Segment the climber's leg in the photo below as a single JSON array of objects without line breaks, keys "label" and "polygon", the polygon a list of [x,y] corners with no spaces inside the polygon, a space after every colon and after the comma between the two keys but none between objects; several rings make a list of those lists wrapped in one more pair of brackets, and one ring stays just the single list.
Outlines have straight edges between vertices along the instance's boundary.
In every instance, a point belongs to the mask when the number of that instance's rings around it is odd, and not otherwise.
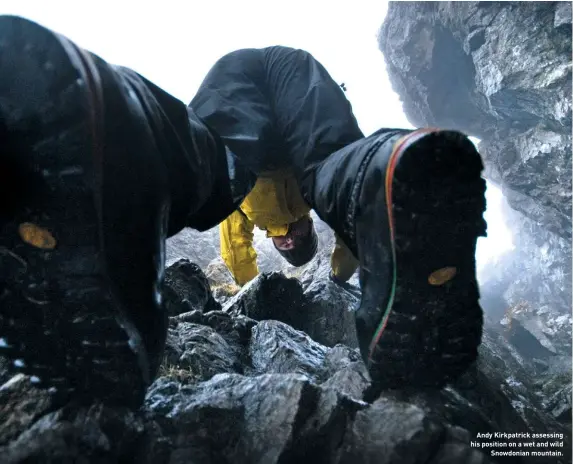
[{"label": "climber's leg", "polygon": [[441,386],[461,375],[476,358],[481,338],[482,320],[475,266],[475,250],[477,238],[484,235],[486,227],[482,215],[485,208],[485,182],[481,177],[482,161],[473,144],[462,134],[450,131],[430,130],[382,130],[333,154],[315,172],[314,207],[323,214],[325,220],[343,236],[360,261],[362,298],[357,315],[357,329],[362,353],[374,382],[371,394],[376,395],[381,389],[408,386]]},{"label": "climber's leg", "polygon": [[112,66],[76,46],[69,40],[27,20],[4,15],[0,19],[0,251],[0,354],[10,357],[14,368],[30,375],[33,382],[55,392],[61,397],[95,398],[138,406],[161,361],[166,332],[166,316],[161,303],[166,234],[176,232],[198,214],[214,190],[218,190],[218,209],[221,217],[234,208],[226,176],[227,168],[224,146],[184,105],[129,70]]},{"label": "climber's leg", "polygon": [[308,52],[281,47],[272,47],[266,55],[269,93],[276,118],[274,123],[280,136],[286,158],[294,165],[303,196],[308,203],[313,207],[315,172],[319,165],[334,152],[355,141],[364,138],[363,134],[352,111],[351,105],[342,89],[332,78],[324,67]]},{"label": "climber's leg", "polygon": [[[249,172],[256,173],[286,167],[295,167],[299,182],[310,184],[301,187],[303,193],[312,191],[313,171],[317,164],[333,152],[358,139],[363,137],[344,92],[332,79],[323,66],[305,51],[279,46],[260,49],[248,49],[238,50],[223,57],[210,70],[190,106],[203,121],[218,133],[239,165]],[[241,189],[249,192],[255,178],[242,175],[249,181],[242,181],[247,186]],[[305,195],[305,200],[309,200],[311,195]]]}]

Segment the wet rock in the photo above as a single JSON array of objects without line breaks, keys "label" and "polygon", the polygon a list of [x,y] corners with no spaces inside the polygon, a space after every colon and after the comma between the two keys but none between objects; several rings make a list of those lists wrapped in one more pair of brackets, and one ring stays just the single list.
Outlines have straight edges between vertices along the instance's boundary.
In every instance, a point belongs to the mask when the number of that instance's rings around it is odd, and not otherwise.
[{"label": "wet rock", "polygon": [[304,307],[305,314],[301,316],[300,321],[297,325],[315,340],[327,346],[333,346],[340,343],[352,347],[358,347],[358,342],[356,332],[355,316],[354,312],[359,303],[359,293],[352,293],[343,287],[331,281],[328,277],[323,275],[321,279],[319,275],[308,285],[304,292],[306,303]]},{"label": "wet rock", "polygon": [[190,382],[207,380],[219,373],[230,372],[242,372],[241,364],[239,360],[242,350],[240,346],[230,344],[224,337],[208,326],[184,322],[180,322],[175,329],[170,329],[167,344],[165,364],[161,371],[161,375],[172,377]]},{"label": "wet rock", "polygon": [[205,274],[209,282],[214,299],[222,304],[226,303],[229,299],[240,291],[240,287],[235,282],[230,272],[224,263],[222,258],[218,257],[208,264],[205,270]]},{"label": "wet rock", "polygon": [[555,9],[554,18],[554,27],[558,28],[562,26],[571,28],[572,18],[572,6],[570,2],[558,2]]},{"label": "wet rock", "polygon": [[529,429],[541,432],[566,433],[566,429],[549,415],[544,412],[539,400],[531,373],[529,361],[522,358],[512,346],[507,344],[502,335],[488,329],[484,335],[476,368],[470,371],[452,387],[460,395],[471,404],[471,409],[463,400],[455,401],[449,394],[452,390],[445,389],[445,393],[450,397],[450,404],[455,408],[462,406],[455,423],[477,433],[479,430],[477,425],[483,418],[487,421],[481,425],[497,431],[519,431]]},{"label": "wet rock", "polygon": [[222,310],[234,315],[243,314],[255,320],[278,320],[306,333],[314,340],[326,346],[333,346],[340,342],[356,348],[358,344],[356,337],[354,317],[354,309],[358,302],[358,297],[323,276],[317,275],[315,281],[308,284],[304,292],[301,282],[294,278],[288,278],[280,272],[260,275],[243,287],[244,288],[225,304]]},{"label": "wet rock", "polygon": [[240,462],[267,463],[309,462],[326,463],[334,462],[344,432],[356,412],[366,407],[365,403],[358,403],[338,394],[335,390],[318,388],[310,383],[305,377],[292,374],[267,374],[254,377],[245,377],[237,375],[218,375],[209,381],[194,387],[181,387],[173,383],[156,383],[147,396],[146,408],[169,433],[174,447],[170,462],[183,462],[187,459],[197,459],[201,462]]},{"label": "wet rock", "polygon": [[203,324],[204,318],[204,313],[199,310],[193,310],[188,312],[178,314],[174,316],[169,317],[169,326],[174,328],[178,326],[178,324],[182,322],[186,322],[198,324]]},{"label": "wet rock", "polygon": [[300,404],[292,442],[281,458],[281,462],[291,463],[308,462],[327,464],[337,462],[341,444],[346,430],[351,426],[357,412],[367,407],[366,404],[352,400],[335,389],[324,388],[318,389],[308,389]]},{"label": "wet rock", "polygon": [[515,250],[507,255],[495,268],[490,270],[490,279],[502,283],[506,311],[503,316],[507,321],[516,320],[538,340],[547,349],[562,355],[570,355],[572,335],[571,300],[572,291],[571,264],[571,241],[552,234],[519,213],[506,208],[504,212],[507,223],[512,225]]},{"label": "wet rock", "polygon": [[5,382],[9,380],[12,376],[11,372],[9,370],[9,361],[6,357],[0,356],[0,385],[4,384]]},{"label": "wet rock", "polygon": [[[410,401],[421,406],[429,406],[436,415],[446,422],[464,428],[473,437],[484,430],[494,432],[521,433],[525,431],[539,433],[548,433],[561,434],[564,444],[562,457],[551,457],[557,462],[564,464],[568,463],[570,458],[571,438],[571,429],[560,423],[544,410],[536,391],[531,373],[529,361],[522,358],[511,345],[508,345],[503,336],[488,327],[484,335],[477,364],[453,384],[445,388],[433,399],[419,397]],[[540,458],[537,462],[545,462]],[[517,457],[515,462],[521,462]]]},{"label": "wet rock", "polygon": [[231,336],[240,335],[241,339],[246,338],[250,338],[250,330],[258,322],[241,314],[233,316],[227,312],[220,310],[210,311],[205,313],[195,310],[187,313],[183,313],[169,319],[170,327],[177,327],[180,322],[189,322],[208,326],[224,336]]},{"label": "wet rock", "polygon": [[367,389],[370,385],[370,377],[362,359],[358,351],[343,345],[338,345],[328,350],[325,356],[323,366],[323,376],[326,380],[321,385],[322,387],[336,389],[341,393],[350,397],[356,400],[362,400]]},{"label": "wet rock", "polygon": [[242,314],[258,321],[272,319],[289,323],[292,318],[292,312],[300,309],[303,302],[303,292],[300,283],[295,279],[289,279],[280,273],[273,272],[269,274],[261,274],[247,284],[231,299],[224,306],[222,310],[234,315]]},{"label": "wet rock", "polygon": [[519,354],[527,358],[527,359],[540,361],[548,359],[555,355],[555,351],[546,347],[529,331],[524,327],[519,320],[515,318],[507,319],[504,318],[501,325],[503,329],[504,336],[508,343],[514,347]]},{"label": "wet rock", "polygon": [[486,160],[489,178],[502,186],[505,193],[512,192],[529,200],[526,204],[509,195],[511,205],[561,237],[570,237],[571,233],[571,64],[571,27],[555,27],[555,22],[562,24],[563,8],[559,8],[559,3],[434,2],[414,3],[391,2],[379,39],[393,86],[403,101],[406,114],[415,126],[434,126],[458,129],[482,139],[480,149]]},{"label": "wet rock", "polygon": [[225,339],[240,343],[245,346],[250,340],[252,332],[252,328],[257,325],[257,321],[241,314],[236,316],[231,316],[230,314],[223,311],[212,311],[203,314],[202,323],[211,327],[221,334]]},{"label": "wet rock", "polygon": [[[549,372],[541,377],[536,381],[536,385],[540,402],[543,409],[555,419],[571,428],[572,422],[572,399],[573,395],[572,380],[570,373],[566,369],[559,372]],[[568,358],[569,364],[571,366],[571,358]]]},{"label": "wet rock", "polygon": [[256,374],[267,373],[294,373],[303,375],[312,380],[316,380],[322,373],[324,359],[327,348],[313,341],[308,335],[296,330],[285,324],[277,321],[262,321],[254,328],[250,346],[250,353],[253,370]]},{"label": "wet rock", "polygon": [[169,316],[173,316],[194,310],[203,311],[210,311],[220,309],[220,305],[214,299],[210,289],[208,280],[199,266],[186,259],[180,259],[166,270],[164,291],[165,305],[168,312]]},{"label": "wet rock", "polygon": [[209,262],[205,269],[205,274],[211,286],[216,285],[227,284],[231,284],[235,282],[230,272],[226,266],[222,258],[219,256]]},{"label": "wet rock", "polygon": [[176,235],[167,240],[166,253],[166,264],[169,266],[180,259],[185,258],[197,264],[202,268],[205,269],[209,263],[220,255],[218,227],[215,227],[207,231],[200,232],[190,228],[185,228]]},{"label": "wet rock", "polygon": [[217,373],[226,372],[242,372],[242,365],[250,365],[248,359],[248,347],[252,331],[257,322],[245,316],[241,315],[234,317],[222,311],[212,311],[205,313],[198,311],[193,311],[170,318],[170,326],[167,339],[163,366],[161,374],[180,380],[191,381],[204,380]]},{"label": "wet rock", "polygon": [[290,444],[301,404],[310,386],[304,377],[296,375],[265,375],[251,378],[230,374],[222,374],[194,387],[181,387],[171,384],[155,386],[148,394],[146,404],[148,409],[161,425],[172,431],[172,440],[175,448],[170,460],[177,462],[233,462],[276,463]]},{"label": "wet rock", "polygon": [[392,463],[430,463],[434,464],[459,462],[476,464],[491,462],[482,454],[468,445],[469,435],[466,431],[444,425],[421,408],[412,404],[381,398],[370,407],[357,413],[354,421],[344,437],[341,448],[340,463],[354,462],[379,464]]},{"label": "wet rock", "polygon": [[30,382],[29,378],[22,374],[18,374],[0,387],[0,416],[2,419],[0,422],[0,445],[4,444],[16,437],[28,428],[42,415],[48,412],[52,406],[52,402],[50,396],[46,391],[34,388]]},{"label": "wet rock", "polygon": [[132,452],[136,449],[144,431],[144,424],[137,415],[121,408],[109,408],[95,404],[87,408],[67,407],[44,415],[36,421],[16,439],[0,449],[3,464],[13,464],[27,462],[50,463],[90,463],[133,462]]}]

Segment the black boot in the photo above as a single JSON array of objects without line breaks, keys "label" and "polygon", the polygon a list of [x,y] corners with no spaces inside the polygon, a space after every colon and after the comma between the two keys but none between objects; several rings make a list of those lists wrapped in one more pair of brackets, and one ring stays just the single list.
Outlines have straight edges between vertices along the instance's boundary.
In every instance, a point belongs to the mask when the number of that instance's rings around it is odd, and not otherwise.
[{"label": "black boot", "polygon": [[331,155],[316,172],[313,205],[330,225],[339,225],[337,231],[360,260],[362,299],[356,317],[361,352],[372,376],[374,395],[384,388],[441,386],[462,374],[476,358],[482,331],[482,314],[475,272],[475,249],[477,237],[485,235],[486,226],[482,216],[485,209],[485,182],[481,177],[482,161],[473,144],[463,135],[456,132],[432,130],[382,130]]},{"label": "black boot", "polygon": [[182,104],[128,69],[114,67],[75,46],[71,41],[20,17],[0,17],[0,225],[0,354],[10,357],[16,370],[29,374],[33,383],[49,388],[61,398],[99,399],[138,407],[161,362],[167,327],[161,296],[164,268],[166,236],[179,230],[204,200],[198,192],[207,191],[213,165],[200,164],[194,150],[198,146],[215,153],[225,150]]}]

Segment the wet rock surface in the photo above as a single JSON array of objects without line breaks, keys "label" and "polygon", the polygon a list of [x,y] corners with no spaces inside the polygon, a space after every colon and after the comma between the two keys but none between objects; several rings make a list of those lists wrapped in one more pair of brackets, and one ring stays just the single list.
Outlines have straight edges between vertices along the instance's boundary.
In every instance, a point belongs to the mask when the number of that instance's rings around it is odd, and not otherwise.
[{"label": "wet rock surface", "polygon": [[480,150],[486,161],[488,178],[502,186],[511,206],[562,237],[571,237],[571,23],[559,2],[391,2],[379,39],[393,86],[404,102],[404,110],[414,125],[446,127],[461,130],[482,140]]},{"label": "wet rock surface", "polygon": [[[261,274],[246,285],[232,298],[225,303],[223,311],[236,315],[243,314],[255,320],[262,320],[272,318],[286,323],[297,329],[305,332],[318,342],[328,346],[333,346],[340,342],[357,348],[353,311],[358,303],[358,297],[325,278],[318,278],[304,290],[303,285],[297,278],[286,278],[283,274],[274,272],[269,274]],[[312,275],[310,268],[305,275]]]},{"label": "wet rock surface", "polygon": [[191,311],[196,310],[205,312],[220,309],[220,304],[215,300],[211,291],[208,279],[201,268],[196,264],[185,258],[178,260],[166,270],[165,282],[163,292],[165,299],[165,305],[169,315],[172,316]]},{"label": "wet rock surface", "polygon": [[[570,441],[570,428],[558,419],[565,414],[559,399],[567,393],[553,386],[542,399],[530,392],[531,379],[528,361],[520,357],[499,332],[487,329],[478,364],[454,384],[440,391],[388,391],[372,404],[362,401],[370,379],[357,349],[342,343],[322,344],[316,338],[333,339],[329,326],[319,326],[328,333],[313,336],[288,324],[289,311],[296,313],[295,321],[302,317],[287,301],[280,289],[289,289],[302,309],[310,302],[318,306],[330,281],[307,282],[306,291],[300,282],[276,272],[263,276],[241,291],[224,309],[205,311],[196,309],[171,317],[165,358],[158,377],[149,389],[143,407],[137,411],[101,405],[70,405],[55,409],[46,392],[33,389],[26,377],[19,375],[0,388],[0,463],[40,462],[215,463],[288,463],[307,462],[330,463],[368,462],[401,463],[430,463],[545,462],[507,457],[497,461],[488,454],[470,446],[477,433],[486,430],[494,432],[526,431],[563,433],[564,453]],[[324,304],[332,310],[348,311],[349,300],[335,293],[347,290],[331,288]],[[178,301],[202,279],[191,272],[187,289],[183,277],[175,289]],[[566,455],[551,462],[567,463]]]}]

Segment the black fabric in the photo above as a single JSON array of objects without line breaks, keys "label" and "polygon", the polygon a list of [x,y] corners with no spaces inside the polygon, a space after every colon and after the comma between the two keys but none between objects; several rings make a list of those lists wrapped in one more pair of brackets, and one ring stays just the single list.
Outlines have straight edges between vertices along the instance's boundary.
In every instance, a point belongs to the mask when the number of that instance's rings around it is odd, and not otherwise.
[{"label": "black fabric", "polygon": [[[168,185],[170,192],[170,211],[168,229],[168,236],[172,236],[191,223],[197,230],[206,230],[216,224],[222,214],[231,214],[237,205],[233,200],[227,173],[228,169],[224,144],[220,138],[188,107],[140,75],[127,68],[115,67],[117,79],[123,79],[126,92],[134,92],[145,111],[150,130],[153,131],[156,147],[160,152],[168,174]],[[213,204],[217,205],[216,212],[213,211]]]},{"label": "black fabric", "polygon": [[[373,214],[365,214],[367,210],[380,207],[367,198],[363,197],[363,185],[365,177],[370,177],[370,184],[377,185],[379,189],[384,187],[384,176],[369,169],[370,162],[375,155],[380,157],[380,153],[384,153],[382,159],[387,160],[397,139],[411,131],[396,129],[381,129],[366,138],[349,145],[332,154],[317,169],[314,174],[316,186],[312,204],[321,219],[330,225],[349,248],[355,257],[359,258],[355,231],[358,221],[364,222],[371,218]],[[374,230],[384,229],[387,224],[367,224]]]},{"label": "black fabric", "polygon": [[330,226],[343,237],[345,210],[338,205],[348,203],[347,189],[343,189],[341,198],[332,198],[332,188],[335,192],[343,179],[355,177],[358,160],[342,163],[353,165],[348,171],[334,162],[334,168],[321,167],[326,163],[331,166],[331,154],[364,137],[343,91],[321,64],[305,51],[279,46],[260,49],[245,49],[236,51],[221,58],[207,74],[197,94],[186,110],[183,104],[134,72],[123,68],[121,73],[128,79],[145,106],[169,175],[171,193],[170,236],[186,225],[204,231],[217,225],[235,210],[253,186],[259,173],[277,168],[289,167],[294,169],[303,197]]},{"label": "black fabric", "polygon": [[[312,205],[314,182],[313,173],[317,165],[333,152],[354,141],[363,137],[349,103],[340,87],[330,76],[324,67],[306,51],[281,46],[260,49],[244,49],[233,52],[220,59],[209,72],[190,105],[198,116],[216,131],[236,157],[238,163],[254,174],[273,169],[287,166],[294,167],[304,199]],[[244,194],[248,194],[248,183],[245,183]]]}]

